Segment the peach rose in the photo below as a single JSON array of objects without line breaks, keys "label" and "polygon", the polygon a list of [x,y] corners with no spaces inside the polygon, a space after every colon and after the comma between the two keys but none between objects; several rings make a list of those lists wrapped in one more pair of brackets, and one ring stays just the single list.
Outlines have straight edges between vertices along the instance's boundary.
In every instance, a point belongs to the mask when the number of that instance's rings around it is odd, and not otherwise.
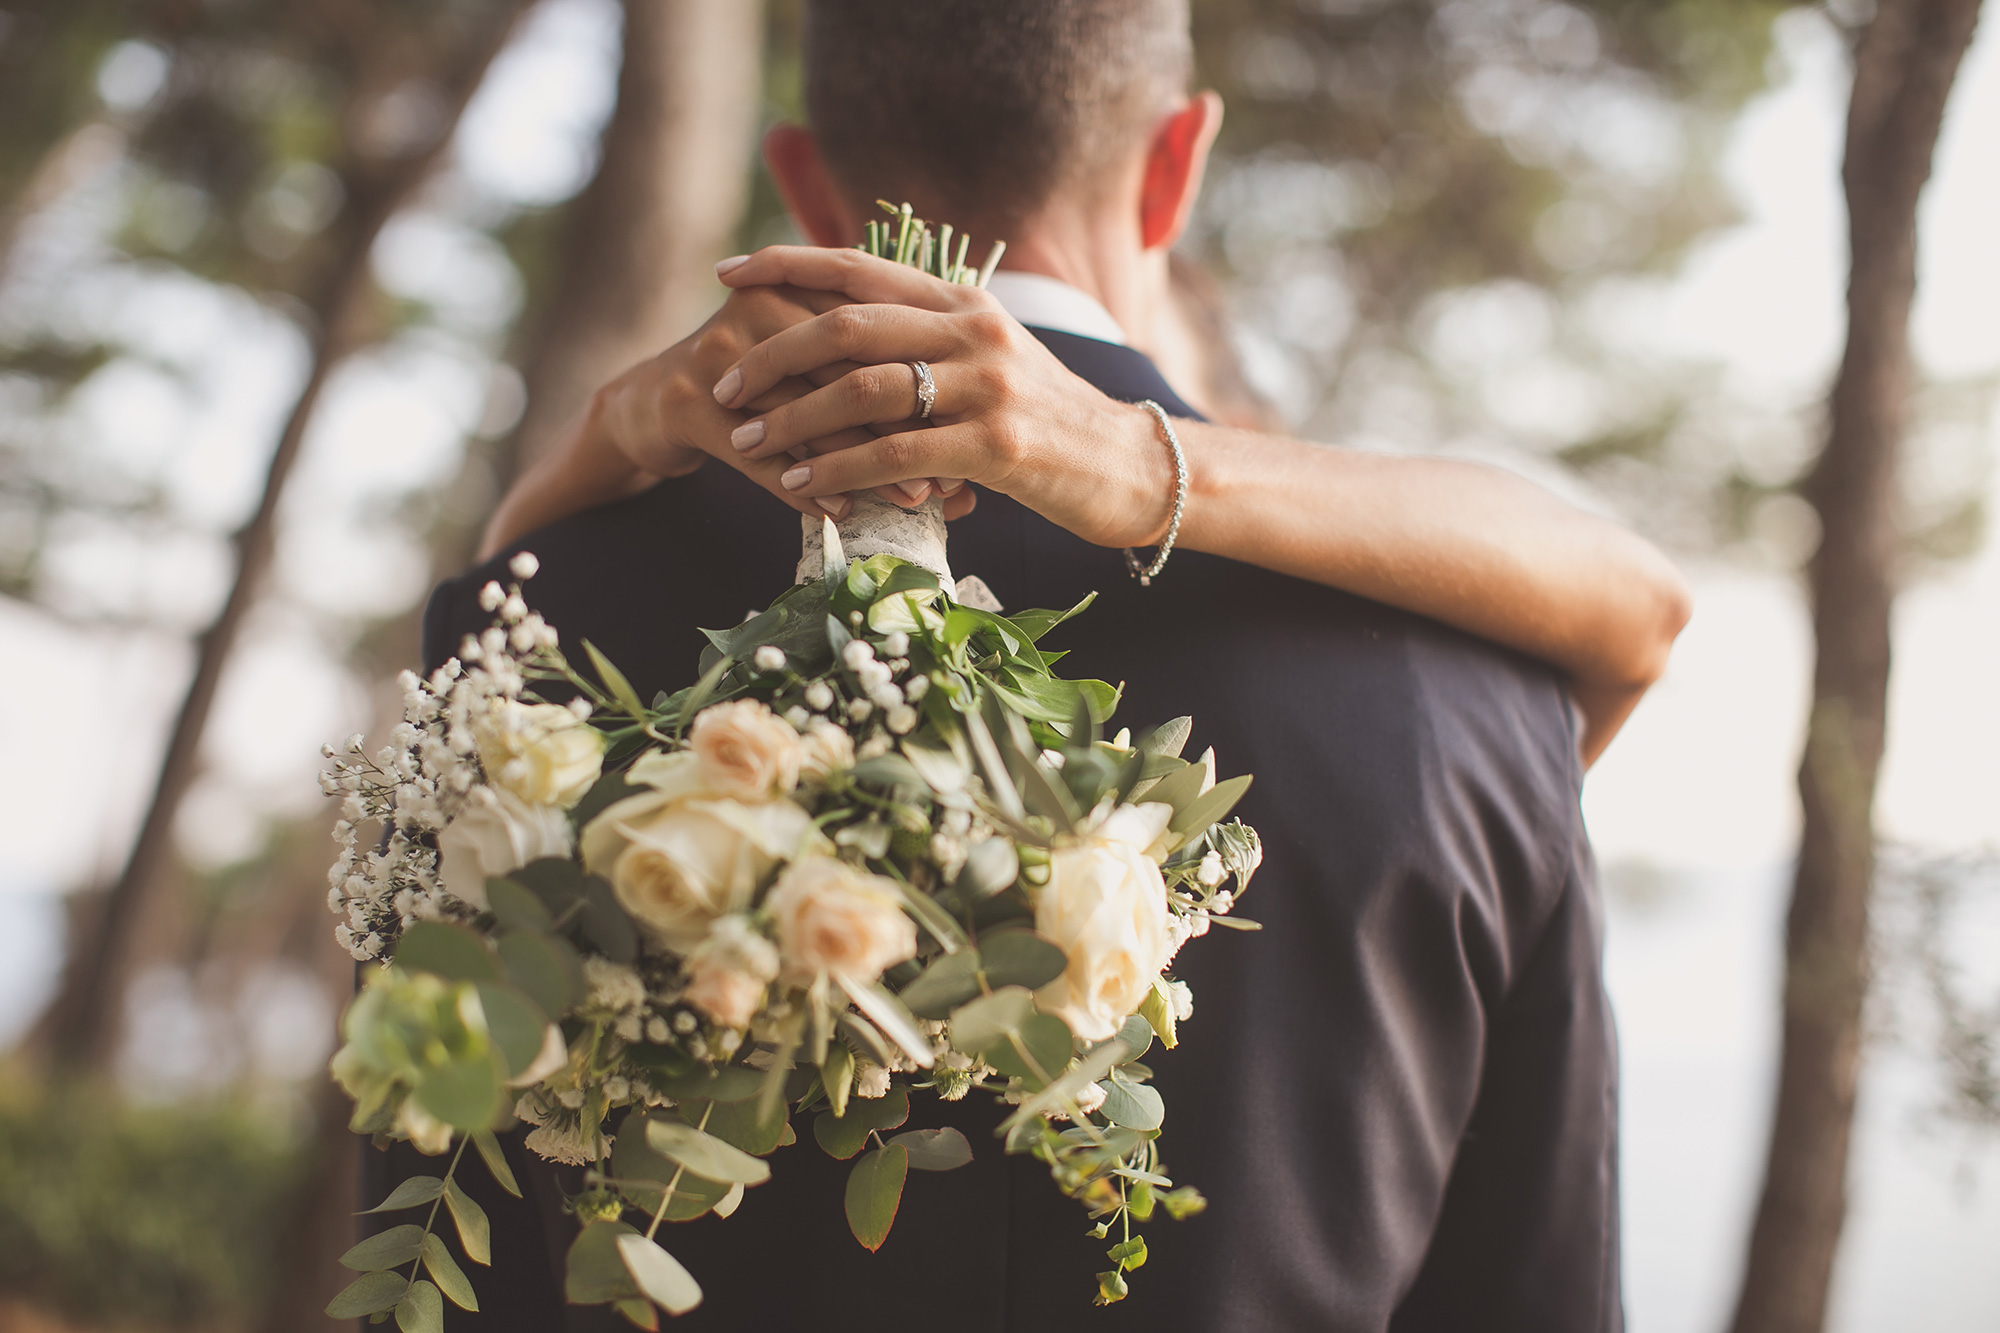
[{"label": "peach rose", "polygon": [[801,757],[799,734],[761,702],[744,699],[713,705],[697,713],[689,730],[689,746],[698,759],[702,780],[714,793],[744,800],[764,800],[791,792],[797,784]]},{"label": "peach rose", "polygon": [[764,1003],[767,984],[779,974],[778,950],[742,915],[730,915],[716,921],[708,937],[691,953],[688,962],[688,983],[682,998],[723,1026],[746,1029]]},{"label": "peach rose", "polygon": [[915,955],[917,944],[915,925],[902,909],[900,890],[893,881],[855,869],[831,856],[810,856],[793,863],[780,876],[765,906],[776,922],[785,975],[805,985],[822,972],[873,983],[885,969]]}]

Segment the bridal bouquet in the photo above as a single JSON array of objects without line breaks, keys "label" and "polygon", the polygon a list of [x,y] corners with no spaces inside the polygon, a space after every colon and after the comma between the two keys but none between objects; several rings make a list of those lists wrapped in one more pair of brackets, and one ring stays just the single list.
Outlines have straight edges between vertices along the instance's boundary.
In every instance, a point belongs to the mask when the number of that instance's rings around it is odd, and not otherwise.
[{"label": "bridal bouquet", "polygon": [[1084,607],[1001,616],[981,587],[884,551],[851,559],[829,520],[807,546],[818,568],[764,611],[710,639],[695,684],[647,703],[590,643],[581,671],[523,596],[537,562],[517,555],[511,586],[483,590],[494,624],[427,680],[404,674],[405,721],[373,756],[354,738],[322,780],[344,802],[329,898],[340,942],[358,959],[379,961],[345,1015],[333,1073],[355,1100],[353,1128],[449,1158],[442,1175],[408,1178],[374,1212],[423,1209],[422,1218],[362,1241],[342,1261],[363,1274],[327,1307],[334,1317],[394,1316],[404,1330],[441,1328],[443,1298],[476,1310],[475,1289],[438,1236],[442,1207],[474,1263],[490,1262],[487,1218],[453,1179],[470,1143],[504,1188],[520,1193],[493,1133],[517,1119],[533,1126],[525,1145],[550,1160],[588,1166],[566,1276],[570,1302],[611,1305],[644,1329],[701,1301],[697,1280],[657,1242],[662,1223],[730,1213],[772,1170],[766,1157],[805,1133],[851,1168],[844,1204],[854,1238],[873,1251],[888,1237],[909,1170],[947,1171],[971,1160],[972,1145],[954,1128],[900,1132],[914,1092],[956,1101],[977,1090],[1013,1106],[1001,1127],[1005,1151],[1033,1153],[1111,1238],[1097,1301],[1119,1300],[1147,1252],[1132,1224],[1199,1210],[1202,1197],[1165,1176],[1158,1145],[1165,1108],[1140,1057],[1191,1014],[1189,989],[1166,971],[1179,947],[1225,917],[1262,858],[1255,831],[1227,816],[1251,779],[1217,780],[1213,755],[1181,759],[1190,721],[1104,737],[1118,692],[1102,682],[1059,678],[1043,637]]}]

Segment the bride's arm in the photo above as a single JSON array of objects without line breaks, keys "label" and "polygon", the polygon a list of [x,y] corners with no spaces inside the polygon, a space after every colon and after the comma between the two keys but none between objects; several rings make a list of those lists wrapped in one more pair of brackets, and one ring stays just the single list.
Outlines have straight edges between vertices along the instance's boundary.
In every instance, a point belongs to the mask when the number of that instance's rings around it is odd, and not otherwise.
[{"label": "bride's arm", "polygon": [[[1425,615],[1548,661],[1566,672],[1586,721],[1583,752],[1594,761],[1664,666],[1670,646],[1689,615],[1689,593],[1675,568],[1645,540],[1500,470],[1457,461],[1364,453],[1186,421],[1176,424],[1188,459],[1190,492],[1179,544],[1339,588]],[[1150,413],[1109,399],[1069,372],[986,296],[850,251],[773,248],[725,273],[728,284],[782,281],[843,292],[863,301],[798,324],[754,347],[717,379],[718,401],[738,408],[781,379],[841,360],[877,367],[865,384],[837,384],[772,410],[737,417],[764,430],[746,457],[771,459],[843,428],[907,419],[914,395],[914,376],[895,362],[926,359],[936,380],[935,428],[886,435],[794,463],[779,480],[794,497],[819,498],[926,477],[964,477],[1017,499],[1080,536],[1105,546],[1144,546],[1163,536],[1174,482],[1170,457]]]}]

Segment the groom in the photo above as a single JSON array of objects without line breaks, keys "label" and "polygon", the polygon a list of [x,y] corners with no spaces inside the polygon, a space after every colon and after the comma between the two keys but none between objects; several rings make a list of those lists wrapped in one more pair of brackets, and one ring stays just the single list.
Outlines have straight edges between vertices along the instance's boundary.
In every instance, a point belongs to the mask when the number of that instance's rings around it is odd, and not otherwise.
[{"label": "groom", "polygon": [[[979,1158],[957,1174],[913,1178],[889,1243],[871,1258],[844,1234],[840,1168],[808,1144],[783,1151],[775,1174],[726,1223],[707,1218],[662,1236],[709,1292],[681,1328],[936,1327],[972,1330],[1504,1330],[1604,1333],[1620,1328],[1614,1035],[1600,976],[1601,912],[1577,801],[1581,772],[1573,711],[1553,670],[1430,621],[1318,585],[1190,550],[1144,590],[1127,578],[1117,551],[1089,544],[991,492],[952,528],[953,567],[982,576],[1009,607],[1066,606],[1095,589],[1099,603],[1060,632],[1069,674],[1127,681],[1121,717],[1139,727],[1193,710],[1197,739],[1258,780],[1239,812],[1264,833],[1268,855],[1245,910],[1264,930],[1206,942],[1181,959],[1197,1002],[1180,1048],[1156,1062],[1172,1117],[1162,1143],[1172,1174],[1211,1199],[1204,1215],[1148,1227],[1151,1256],[1122,1305],[1089,1308],[1102,1249],[1038,1163],[998,1155],[983,1106],[932,1106],[911,1123],[963,1125]],[[1191,204],[1220,108],[1185,93],[1191,64],[1183,0],[807,0],[806,88],[812,128],[774,131],[766,154],[796,219],[815,244],[849,243],[852,219],[878,194],[911,198],[921,213],[1012,244],[991,292],[1074,372],[1111,397],[1195,415],[1139,351],[1167,297],[1165,255]],[[688,683],[704,626],[730,625],[791,581],[798,517],[747,473],[714,462],[638,494],[539,529],[434,595],[424,645],[433,667],[485,621],[476,592],[519,549],[541,558],[529,600],[573,643],[587,637],[627,670],[643,696]],[[495,1225],[493,1271],[480,1274],[486,1315],[450,1317],[462,1329],[612,1329],[610,1312],[561,1307],[562,1176],[524,1156],[510,1143],[529,1201],[482,1191]],[[373,1199],[409,1158],[370,1153]],[[1088,207],[1049,208],[1058,191]]]}]

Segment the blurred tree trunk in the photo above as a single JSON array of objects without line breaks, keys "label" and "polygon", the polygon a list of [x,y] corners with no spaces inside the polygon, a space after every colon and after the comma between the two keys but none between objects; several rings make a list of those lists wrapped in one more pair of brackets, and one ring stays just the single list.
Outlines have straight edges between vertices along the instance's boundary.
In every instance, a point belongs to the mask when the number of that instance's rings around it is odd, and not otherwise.
[{"label": "blurred tree trunk", "polygon": [[623,56],[616,107],[602,135],[599,169],[570,212],[550,301],[534,325],[521,363],[526,390],[525,414],[493,459],[497,482],[504,488],[542,452],[601,384],[690,331],[720,293],[711,265],[726,254],[747,199],[760,94],[763,4],[747,0],[721,4],[690,0],[624,0]]},{"label": "blurred tree trunk", "polygon": [[1950,89],[1975,26],[1980,0],[1881,0],[1856,45],[1843,174],[1851,243],[1847,344],[1830,399],[1828,440],[1804,490],[1822,522],[1822,540],[1809,568],[1817,652],[1810,725],[1799,777],[1804,823],[1789,918],[1778,1096],[1765,1178],[1733,1326],[1736,1333],[1816,1333],[1823,1327],[1832,1269],[1844,1218],[1846,1171],[1860,1050],[1860,1024],[1867,983],[1868,918],[1875,859],[1872,807],[1883,746],[1895,572],[1898,465],[1910,380],[1908,325],[1916,284],[1916,219]]},{"label": "blurred tree trunk", "polygon": [[[199,770],[199,745],[225,668],[275,554],[277,513],[304,439],[333,368],[363,341],[372,289],[368,260],[377,235],[444,154],[459,116],[529,0],[495,0],[471,24],[446,28],[425,69],[384,68],[379,79],[364,79],[341,124],[352,139],[343,154],[347,205],[334,223],[330,258],[311,286],[306,310],[312,357],[308,373],[274,447],[257,509],[235,536],[236,572],[223,608],[197,641],[195,668],[172,729],[149,805],[120,876],[106,892],[89,934],[75,943],[56,998],[38,1028],[34,1043],[57,1063],[75,1068],[99,1067],[113,1055],[132,963],[134,930],[171,863],[174,819]],[[361,133],[370,103],[413,78],[429,78],[440,90],[448,110],[432,140],[418,150],[386,161],[371,157]]]}]

